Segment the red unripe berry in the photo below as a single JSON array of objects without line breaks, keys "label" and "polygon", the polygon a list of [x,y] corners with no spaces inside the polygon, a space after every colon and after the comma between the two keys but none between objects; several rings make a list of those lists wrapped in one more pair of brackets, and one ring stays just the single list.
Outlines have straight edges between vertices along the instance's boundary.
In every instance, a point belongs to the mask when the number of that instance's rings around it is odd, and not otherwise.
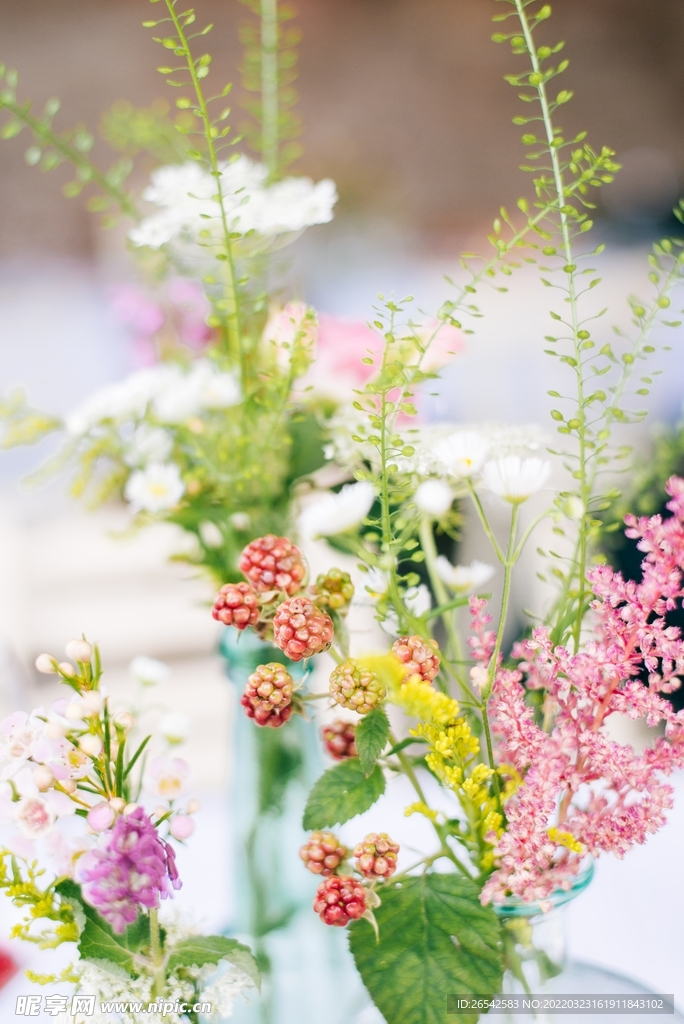
[{"label": "red unripe berry", "polygon": [[321,611],[307,598],[295,597],[285,601],[277,608],[273,622],[275,644],[293,661],[299,661],[325,651],[330,647],[334,633],[333,623],[329,615]]},{"label": "red unripe berry", "polygon": [[244,582],[224,584],[217,596],[212,611],[212,617],[226,625],[235,626],[239,631],[255,625],[259,618],[260,612],[258,598],[252,586]]},{"label": "red unripe berry", "polygon": [[283,665],[275,662],[259,666],[248,679],[241,701],[247,715],[255,720],[256,724],[261,726],[280,727],[291,717],[292,711],[291,705],[294,680]]},{"label": "red unripe berry", "polygon": [[348,876],[332,876],[327,878],[319,885],[313,905],[315,911],[327,925],[344,927],[352,920],[358,919],[365,913],[367,906],[365,888],[355,879]]},{"label": "red unripe berry", "polygon": [[400,848],[398,844],[394,843],[387,834],[372,834],[366,836],[364,840],[355,847],[354,852],[357,870],[367,879],[373,880],[389,878],[396,871],[397,863],[397,857]]},{"label": "red unripe berry", "polygon": [[357,750],[355,742],[356,725],[342,720],[337,720],[321,727],[321,736],[326,749],[330,756],[339,761],[357,756]]},{"label": "red unripe berry", "polygon": [[315,874],[326,876],[334,874],[339,866],[344,860],[348,854],[347,849],[342,845],[334,834],[330,832],[314,832],[308,841],[300,850],[300,856],[308,870]]},{"label": "red unripe berry", "polygon": [[426,682],[432,682],[439,672],[440,662],[438,646],[436,640],[424,640],[419,636],[415,635],[407,637],[399,637],[392,646],[392,652],[406,667],[406,678],[417,674]]},{"label": "red unripe berry", "polygon": [[275,590],[283,591],[291,596],[299,591],[306,572],[300,551],[289,539],[270,534],[253,541],[244,548],[240,556],[239,567],[241,571],[259,593]]}]

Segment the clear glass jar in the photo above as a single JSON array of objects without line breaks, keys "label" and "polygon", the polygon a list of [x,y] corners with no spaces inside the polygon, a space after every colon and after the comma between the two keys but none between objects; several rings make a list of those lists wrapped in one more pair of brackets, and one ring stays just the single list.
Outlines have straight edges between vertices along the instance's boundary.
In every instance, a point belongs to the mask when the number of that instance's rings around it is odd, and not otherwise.
[{"label": "clear glass jar", "polygon": [[[572,960],[567,957],[566,932],[566,909],[568,904],[586,890],[593,877],[593,862],[589,860],[567,891],[557,890],[548,899],[549,908],[543,911],[538,904],[529,904],[513,897],[496,909],[502,923],[502,942],[506,969],[501,993],[522,996],[586,996],[583,1013],[555,1012],[546,1008],[543,1002],[534,1012],[496,1015],[495,1020],[508,1020],[517,1024],[533,1021],[537,1024],[574,1024],[588,1024],[593,1021],[615,1024],[619,1022],[653,1022],[653,1015],[635,1012],[606,1014],[598,1009],[592,1012],[591,1003],[602,996],[623,995],[627,997],[647,998],[651,993],[636,982],[598,967]],[[684,1018],[676,1012],[668,1014],[666,1019],[671,1022],[683,1022]]]}]

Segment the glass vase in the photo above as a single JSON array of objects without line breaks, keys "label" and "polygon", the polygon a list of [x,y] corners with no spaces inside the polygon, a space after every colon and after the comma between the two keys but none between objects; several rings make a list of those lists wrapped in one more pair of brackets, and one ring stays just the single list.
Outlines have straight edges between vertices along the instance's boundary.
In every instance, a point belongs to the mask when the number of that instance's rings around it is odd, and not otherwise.
[{"label": "glass vase", "polygon": [[[543,1000],[528,1013],[522,1012],[489,1014],[499,1021],[508,1020],[517,1024],[533,1021],[537,1024],[574,1024],[586,1024],[590,1021],[629,1022],[654,1020],[652,1014],[639,1014],[636,1002],[628,1012],[611,1012],[609,1016],[601,1009],[600,996],[621,996],[647,999],[651,993],[634,981],[598,967],[568,959],[566,940],[566,907],[588,887],[593,876],[593,862],[588,862],[567,891],[558,890],[551,895],[543,911],[538,904],[527,904],[513,897],[496,909],[502,923],[502,944],[506,968],[502,989],[503,995],[556,997],[561,996],[585,996],[583,1013],[570,1013],[561,1000],[555,1000],[562,1012],[547,1008]],[[666,1018],[670,1021],[683,1022],[684,1017],[671,1011]]]},{"label": "glass vase", "polygon": [[282,728],[257,727],[244,713],[239,701],[247,678],[257,666],[274,660],[285,664],[296,681],[308,673],[301,663],[290,663],[280,650],[250,634],[226,628],[220,646],[232,692],[231,736],[230,747],[232,765],[228,811],[232,841],[233,911],[225,932],[249,942],[259,960],[265,978],[261,995],[236,1006],[232,1020],[239,1024],[318,1024],[322,1019],[331,1024],[363,1024],[363,1014],[370,1002],[349,954],[344,930],[324,926],[311,907],[319,879],[306,871],[297,853],[306,839],[301,820],[308,792],[324,768],[316,724],[294,715]]}]

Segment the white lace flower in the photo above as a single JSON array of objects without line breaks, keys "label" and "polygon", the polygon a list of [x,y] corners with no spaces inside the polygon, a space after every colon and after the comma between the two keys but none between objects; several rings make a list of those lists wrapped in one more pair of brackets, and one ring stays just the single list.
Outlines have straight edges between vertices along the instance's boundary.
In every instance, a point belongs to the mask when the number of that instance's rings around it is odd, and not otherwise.
[{"label": "white lace flower", "polygon": [[299,518],[299,528],[302,536],[309,538],[332,536],[352,528],[362,522],[372,507],[375,496],[373,487],[369,482],[363,481],[345,486],[337,493],[329,493],[306,507]]},{"label": "white lace flower", "polygon": [[207,1021],[217,1023],[232,1016],[232,1012],[237,998],[240,994],[246,994],[248,990],[254,988],[254,984],[247,974],[239,968],[224,961],[218,968],[202,972],[201,978],[208,974],[211,980],[200,989],[200,1000],[209,1003],[212,1007],[211,1013],[203,1018]]},{"label": "white lace flower", "polygon": [[491,447],[490,441],[480,433],[470,430],[456,432],[439,440],[434,449],[434,455],[441,464],[447,474],[457,479],[467,479],[477,473],[483,465]]},{"label": "white lace flower", "polygon": [[163,683],[170,676],[170,669],[164,662],[144,655],[138,655],[130,663],[128,667],[129,673],[138,681],[144,685],[155,685]]},{"label": "white lace flower", "polygon": [[420,511],[432,516],[439,517],[445,515],[451,507],[454,497],[453,493],[445,482],[438,480],[426,480],[417,487],[414,499]]},{"label": "white lace flower", "polygon": [[441,555],[436,560],[436,570],[441,579],[452,589],[457,592],[466,593],[476,591],[492,578],[495,571],[493,567],[475,559],[468,565],[452,565],[445,556]]},{"label": "white lace flower", "polygon": [[151,463],[145,469],[134,472],[127,481],[124,492],[126,499],[136,511],[142,510],[154,513],[168,510],[176,506],[185,492],[185,487],[178,466],[173,463],[161,464]]},{"label": "white lace flower", "polygon": [[[251,232],[270,240],[283,235],[296,235],[309,225],[330,222],[337,195],[334,183],[328,179],[315,183],[307,177],[290,178],[268,185],[266,168],[243,155],[220,167],[220,187],[230,232],[244,236]],[[161,209],[146,218],[129,233],[130,240],[136,245],[158,248],[165,244],[178,240],[210,245],[222,242],[223,228],[216,178],[196,163],[161,167],[152,174],[150,186],[143,192],[143,198]]]},{"label": "white lace flower", "polygon": [[150,402],[167,384],[177,371],[175,367],[164,364],[134,372],[123,380],[101,389],[90,396],[67,417],[66,426],[69,433],[76,437],[81,436],[103,421],[123,422],[127,420],[143,417]]},{"label": "white lace flower", "polygon": [[491,491],[512,504],[522,503],[543,487],[549,477],[551,468],[549,462],[536,458],[521,459],[517,456],[509,456],[487,462],[482,471],[483,482]]}]

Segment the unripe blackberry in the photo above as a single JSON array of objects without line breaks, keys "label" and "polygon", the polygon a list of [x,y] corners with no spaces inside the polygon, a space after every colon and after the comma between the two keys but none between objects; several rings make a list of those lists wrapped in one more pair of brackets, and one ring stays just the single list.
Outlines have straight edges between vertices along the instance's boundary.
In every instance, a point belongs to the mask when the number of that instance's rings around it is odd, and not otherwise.
[{"label": "unripe blackberry", "polygon": [[249,676],[241,701],[247,715],[261,726],[280,727],[291,717],[292,709],[293,678],[282,664],[274,662],[258,666],[253,674]]},{"label": "unripe blackberry", "polygon": [[238,567],[259,593],[275,590],[283,591],[291,596],[299,591],[306,572],[300,551],[289,539],[269,534],[251,542],[242,551]]},{"label": "unripe blackberry", "polygon": [[321,736],[327,751],[334,759],[340,761],[357,756],[357,750],[355,742],[356,725],[342,720],[337,720],[321,727]]},{"label": "unripe blackberry", "polygon": [[331,646],[334,633],[333,623],[329,615],[316,607],[308,598],[294,597],[283,602],[277,609],[273,620],[274,642],[290,659],[295,662],[325,651]]},{"label": "unripe blackberry", "polygon": [[348,876],[332,876],[327,878],[319,885],[313,905],[313,909],[318,913],[324,923],[333,926],[344,927],[352,920],[362,917],[367,908],[366,893],[363,885],[353,878]]},{"label": "unripe blackberry", "polygon": [[308,841],[300,850],[300,856],[308,870],[315,874],[326,876],[333,875],[348,855],[348,851],[331,832],[320,831],[313,833]]},{"label": "unripe blackberry", "polygon": [[256,593],[250,584],[244,582],[236,583],[230,583],[223,586],[216,598],[212,611],[212,617],[226,625],[235,626],[239,631],[255,625],[259,618],[259,603]]},{"label": "unripe blackberry", "polygon": [[331,674],[329,688],[331,698],[340,706],[354,710],[363,715],[367,714],[375,707],[382,703],[386,695],[386,686],[370,669],[364,669],[356,660],[349,658],[337,665]]},{"label": "unripe blackberry", "polygon": [[392,646],[392,652],[406,667],[406,677],[418,674],[426,682],[431,682],[438,674],[440,665],[439,650],[436,640],[423,640],[420,636],[415,635],[407,637],[399,637]]},{"label": "unripe blackberry", "polygon": [[327,572],[318,576],[313,590],[315,595],[314,600],[317,605],[339,611],[348,608],[354,594],[354,587],[349,574],[337,568],[333,568]]},{"label": "unripe blackberry", "polygon": [[394,843],[387,834],[377,834],[371,833],[353,849],[356,860],[356,869],[368,880],[387,879],[396,871],[397,863],[397,857],[400,848],[398,844]]}]

